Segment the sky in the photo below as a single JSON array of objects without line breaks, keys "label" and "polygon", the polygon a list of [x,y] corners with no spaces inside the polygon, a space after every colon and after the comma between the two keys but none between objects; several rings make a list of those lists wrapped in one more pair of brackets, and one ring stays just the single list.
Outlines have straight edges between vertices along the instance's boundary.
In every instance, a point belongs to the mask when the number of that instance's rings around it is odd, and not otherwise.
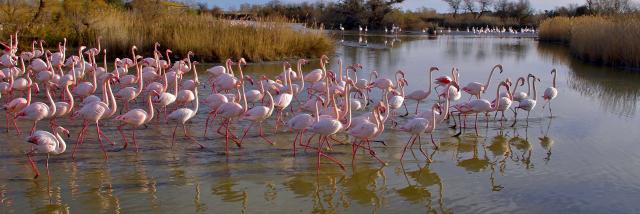
[{"label": "sky", "polygon": [[[399,6],[403,9],[409,9],[425,7],[436,9],[439,12],[447,12],[448,8],[446,4],[441,0],[406,0]],[[261,4],[271,1],[269,0],[194,0],[198,2],[203,2],[207,3],[210,7],[214,6],[218,6],[227,9],[233,8],[234,9],[238,8],[241,4],[245,3],[256,4]],[[554,9],[555,7],[568,5],[572,3],[577,4],[582,4],[586,1],[582,0],[530,0],[532,7],[536,10]],[[295,3],[307,1],[307,2],[320,1],[330,1],[328,0],[280,0],[288,3]]]}]

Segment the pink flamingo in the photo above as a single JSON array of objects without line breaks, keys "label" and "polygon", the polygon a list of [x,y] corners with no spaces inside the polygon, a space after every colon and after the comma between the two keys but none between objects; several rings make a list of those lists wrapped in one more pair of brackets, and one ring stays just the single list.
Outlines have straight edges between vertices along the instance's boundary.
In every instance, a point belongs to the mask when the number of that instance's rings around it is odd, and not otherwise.
[{"label": "pink flamingo", "polygon": [[543,96],[545,103],[542,107],[544,109],[547,104],[548,104],[549,107],[550,117],[553,117],[553,114],[551,108],[551,101],[557,97],[558,91],[556,87],[556,68],[552,69],[551,73],[553,76],[553,84],[552,86],[545,89]]},{"label": "pink flamingo", "polygon": [[[3,106],[4,109],[6,114],[7,122],[7,133],[9,130],[8,125],[9,114],[11,114],[15,117],[11,117],[13,124],[14,128],[19,136],[22,132],[20,130],[17,126],[15,116],[18,112],[22,111],[25,107],[31,104],[32,97],[31,94],[31,83],[32,81],[29,75],[27,73],[26,77],[29,84],[28,83],[27,97],[26,99],[21,97],[12,100]],[[13,80],[13,76],[11,76],[11,80]]]},{"label": "pink flamingo", "polygon": [[32,103],[20,111],[15,117],[18,119],[23,119],[32,120],[33,124],[29,135],[33,134],[36,128],[37,122],[45,118],[49,118],[55,115],[57,107],[51,96],[50,91],[51,85],[45,85],[45,92],[47,97],[50,104],[48,105],[42,102],[38,102]]},{"label": "pink flamingo", "polygon": [[273,99],[275,108],[278,110],[278,114],[276,120],[276,126],[275,124],[276,130],[277,130],[279,123],[284,123],[283,114],[285,109],[290,106],[292,99],[293,101],[293,87],[291,87],[291,83],[292,83],[291,79],[290,72],[286,72],[286,84],[289,86],[287,91],[285,91]]},{"label": "pink flamingo", "polygon": [[[174,86],[173,94],[168,92],[166,90],[169,84],[168,79],[166,74],[162,76],[164,76],[165,83],[163,92],[155,92],[158,94],[154,97],[153,101],[159,106],[160,106],[160,111],[164,112],[165,122],[167,122],[167,106],[171,105],[172,104],[176,101],[176,95],[174,95],[178,93],[178,84],[177,77],[178,76],[174,75],[173,83],[174,81],[173,88]],[[158,118],[160,118],[159,115]]]},{"label": "pink flamingo", "polygon": [[229,67],[229,72],[227,73],[222,74],[218,77],[213,80],[213,84],[211,84],[215,87],[214,91],[218,92],[219,91],[227,91],[232,89],[237,88],[238,82],[238,78],[235,77],[234,74],[233,70],[231,66],[232,62],[229,58],[226,63]]},{"label": "pink flamingo", "polygon": [[[97,77],[95,72],[92,72],[92,81],[90,82],[83,82],[79,83],[73,88],[72,92],[75,96],[79,96],[82,100],[87,97],[91,95],[96,92],[97,86]],[[82,52],[86,47],[85,46],[81,46],[79,50],[80,58],[81,67],[80,70],[85,70],[86,68],[83,57]],[[77,74],[76,72],[76,78],[79,78]]]},{"label": "pink flamingo", "polygon": [[[352,142],[352,164],[356,163],[355,162],[355,156],[359,146],[366,150],[368,150],[370,155],[384,165],[388,165],[380,159],[375,155],[375,151],[371,149],[370,144],[371,139],[379,135],[382,130],[384,125],[380,118],[380,106],[378,106],[372,110],[374,122],[366,121],[361,123],[355,124],[348,128],[347,134],[354,137],[359,141]],[[366,143],[366,147],[362,145],[362,143]]]},{"label": "pink flamingo", "polygon": [[[215,112],[215,114],[223,118],[223,121],[220,127],[225,127],[225,152],[228,157],[229,151],[228,145],[230,136],[239,148],[241,146],[240,142],[236,141],[237,137],[230,133],[229,132],[229,127],[232,120],[240,117],[246,112],[248,108],[245,91],[244,80],[241,80],[240,83],[239,97],[242,104],[234,102],[227,102],[220,105]],[[241,65],[246,64],[245,58],[241,58],[237,63],[240,74],[240,76],[244,76]]]},{"label": "pink flamingo", "polygon": [[[448,97],[449,102],[450,101],[456,101],[460,99],[461,97],[460,88],[458,87],[448,87],[449,92],[445,91],[442,91],[438,96],[438,100],[442,97]],[[457,84],[455,85],[459,85],[459,76],[458,69],[454,67],[451,72],[452,76],[452,78],[451,82]],[[449,93],[449,95],[446,94]]]},{"label": "pink flamingo", "polygon": [[498,64],[496,65],[495,65],[491,71],[487,81],[486,84],[484,84],[477,82],[473,82],[469,83],[464,87],[461,89],[473,96],[476,96],[478,100],[479,98],[480,100],[480,95],[481,93],[485,93],[486,89],[489,85],[492,76],[495,69],[499,69],[501,74],[503,72],[503,68],[502,65]]},{"label": "pink flamingo", "polygon": [[27,153],[27,156],[35,174],[34,179],[38,178],[40,174],[32,157],[34,153],[46,153],[47,157],[45,163],[45,167],[47,171],[47,175],[50,175],[48,166],[49,160],[50,155],[59,155],[65,152],[66,148],[66,143],[59,133],[64,133],[68,137],[70,136],[68,130],[60,126],[59,126],[54,129],[54,134],[51,134],[50,132],[39,130],[34,133],[28,137],[27,142],[34,144],[31,151]]},{"label": "pink flamingo", "polygon": [[73,111],[74,105],[74,99],[69,88],[69,86],[73,84],[73,81],[69,80],[64,81],[66,82],[62,82],[62,86],[64,87],[64,93],[66,93],[66,98],[69,99],[68,102],[57,102],[55,103],[56,109],[56,111],[52,118],[51,117],[50,123],[51,127],[58,126],[57,122],[56,124],[56,119],[68,115]]},{"label": "pink flamingo", "polygon": [[83,106],[80,110],[76,111],[73,116],[75,118],[81,118],[83,121],[83,126],[77,138],[71,157],[75,159],[75,154],[80,144],[84,141],[85,136],[89,122],[95,122],[96,126],[96,132],[98,140],[100,144],[101,149],[103,152],[106,161],[108,158],[101,137],[103,137],[109,142],[113,145],[114,144],[102,131],[98,122],[102,119],[108,118],[112,116],[116,113],[117,109],[117,105],[111,86],[111,80],[117,80],[117,76],[111,73],[109,77],[103,81],[104,91],[104,95],[107,100],[94,102]]},{"label": "pink flamingo", "polygon": [[148,107],[146,111],[142,109],[138,108],[129,111],[125,114],[117,116],[115,119],[124,123],[117,127],[125,143],[122,149],[126,149],[128,145],[127,139],[122,131],[122,127],[128,124],[133,127],[132,132],[132,141],[136,148],[137,153],[139,149],[135,137],[135,130],[139,127],[148,123],[153,119],[154,115],[154,110],[152,102],[152,98],[150,98],[154,95],[150,93],[147,97],[148,97],[147,103],[147,107]]},{"label": "pink flamingo", "polygon": [[[297,155],[296,154],[296,142],[299,141],[299,145],[304,146],[302,143],[304,132],[316,122],[314,117],[310,114],[306,113],[301,113],[296,115],[290,119],[285,123],[285,127],[296,131],[296,136],[293,142],[293,156]],[[318,108],[318,103],[323,101],[321,98],[316,96],[316,99],[309,99],[310,101],[314,101],[315,108]]]},{"label": "pink flamingo", "polygon": [[436,67],[431,67],[429,70],[429,86],[427,90],[418,89],[418,90],[413,91],[405,96],[406,99],[416,101],[416,107],[415,114],[419,113],[418,112],[420,102],[428,98],[428,97],[431,93],[432,89],[432,75],[434,71],[440,70]]},{"label": "pink flamingo", "polygon": [[[429,133],[432,132],[436,124],[436,110],[440,107],[437,103],[432,106],[431,111],[431,117],[428,119],[422,118],[420,117],[411,119],[401,126],[400,130],[411,134],[411,136],[403,148],[403,152],[400,159],[402,161],[407,148],[412,147],[417,138],[418,140],[419,148],[422,154],[426,157],[428,162],[432,162],[429,156],[424,151],[420,142],[420,136],[421,134],[430,130]],[[437,149],[437,146],[433,140],[432,136],[432,143]]]},{"label": "pink flamingo", "polygon": [[514,127],[517,121],[517,110],[520,109],[527,111],[527,123],[528,125],[529,114],[530,116],[530,111],[534,109],[537,103],[537,94],[535,84],[536,80],[539,81],[534,75],[530,74],[529,74],[527,78],[531,78],[532,80],[533,98],[528,98],[520,101],[516,107],[515,105],[514,114],[514,123],[510,127]]},{"label": "pink flamingo", "polygon": [[[168,115],[168,121],[175,121],[176,125],[173,131],[171,144],[172,142],[172,148],[173,148],[175,137],[175,135],[178,125],[182,124],[184,135],[192,140],[202,148],[204,148],[203,144],[198,143],[193,137],[189,136],[185,126],[186,122],[193,118],[197,114],[199,107],[198,90],[197,86],[194,90],[195,99],[194,102],[194,109],[185,108],[181,108],[174,111]],[[197,72],[195,66],[194,67],[194,72]],[[198,62],[194,62],[194,64],[198,64]]]},{"label": "pink flamingo", "polygon": [[[195,96],[192,90],[193,89],[189,89],[186,87],[189,87],[195,89],[199,83],[197,72],[194,72],[194,76],[193,80],[189,81],[185,81],[186,84],[183,83],[183,87],[187,88],[183,90],[180,90],[176,95],[176,104],[181,105],[183,105],[192,102],[195,98]],[[189,52],[188,57],[188,61],[189,67],[193,67],[191,64],[191,59],[190,61],[189,56],[193,54],[192,52]]]},{"label": "pink flamingo", "polygon": [[259,132],[260,132],[259,136],[269,143],[269,144],[274,145],[274,143],[264,136],[263,126],[263,122],[268,119],[272,115],[274,108],[274,100],[272,96],[269,92],[266,92],[266,95],[269,106],[256,106],[248,110],[243,114],[242,119],[250,120],[251,124],[246,128],[243,135],[240,140],[240,144],[242,144],[243,140],[250,128],[254,126],[257,123],[259,126]]},{"label": "pink flamingo", "polygon": [[50,59],[52,66],[64,66],[65,55],[66,49],[66,45],[67,39],[65,38],[63,38],[63,42],[62,47],[58,42],[58,52],[53,53],[50,58],[52,59]]}]

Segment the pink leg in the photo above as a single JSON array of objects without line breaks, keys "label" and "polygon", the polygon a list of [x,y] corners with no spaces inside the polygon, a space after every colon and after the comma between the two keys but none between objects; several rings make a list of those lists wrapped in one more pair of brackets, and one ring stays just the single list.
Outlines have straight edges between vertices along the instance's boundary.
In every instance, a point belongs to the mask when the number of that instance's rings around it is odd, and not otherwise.
[{"label": "pink leg", "polygon": [[6,123],[6,132],[8,133],[10,128],[8,127],[10,126],[9,123],[9,114],[6,110],[5,113],[6,119],[5,117]]},{"label": "pink leg", "polygon": [[139,148],[136,141],[135,133],[136,127],[134,127],[132,131],[132,136],[133,140],[132,140],[134,145],[136,149],[136,154],[139,150]]},{"label": "pink leg", "polygon": [[228,144],[229,142],[229,129],[228,125],[226,126],[225,127],[225,153],[228,158],[229,152]]},{"label": "pink leg", "polygon": [[409,140],[406,144],[403,149],[403,154],[402,152],[401,158],[400,160],[402,161],[407,148],[410,144],[413,145],[414,141],[415,143],[416,138],[415,136],[411,136]]},{"label": "pink leg", "polygon": [[87,120],[83,121],[83,126],[77,137],[76,142],[74,146],[72,154],[72,157],[75,161],[75,155],[78,147],[81,142],[81,138],[84,132],[87,128],[88,126],[86,121]]},{"label": "pink leg", "polygon": [[127,139],[122,130],[122,128],[124,125],[123,123],[121,126],[120,124],[117,128],[122,137],[124,142],[124,146],[123,146],[122,150],[124,150],[128,147],[128,143]]},{"label": "pink leg", "polygon": [[298,140],[298,136],[299,137],[301,132],[297,132],[297,133],[294,139],[293,144],[293,155],[295,158],[296,154],[296,144]]},{"label": "pink leg", "polygon": [[33,121],[33,124],[31,129],[30,130],[29,136],[30,134],[30,136],[33,135],[33,134],[35,131],[37,123],[37,121]]},{"label": "pink leg", "polygon": [[32,159],[33,151],[33,149],[31,152],[27,153],[27,156],[29,160],[31,166],[35,174],[34,179],[37,179],[38,178],[40,174],[38,170],[34,160]]},{"label": "pink leg", "polygon": [[211,118],[209,114],[208,114],[206,119],[205,128],[204,132],[203,137],[207,137],[206,136],[208,130],[208,126],[210,118]]},{"label": "pink leg", "polygon": [[249,130],[254,124],[252,121],[249,126],[246,128],[245,129],[242,136],[240,140],[240,144],[244,143],[243,142],[243,140],[247,134]]},{"label": "pink leg", "polygon": [[386,165],[386,163],[376,156],[375,150],[371,149],[370,143],[371,143],[369,139],[364,140],[366,141],[369,152],[372,157],[373,157],[382,164],[385,165]]},{"label": "pink leg", "polygon": [[260,133],[260,137],[266,141],[268,141],[266,142],[272,145],[276,145],[273,142],[264,136],[264,130],[263,132],[262,122],[260,122],[259,127]]},{"label": "pink leg", "polygon": [[18,128],[15,117],[13,117],[12,122],[13,120],[14,129],[15,127],[18,136],[22,134],[21,130]]},{"label": "pink leg", "polygon": [[98,121],[96,124],[96,132],[101,149],[103,152],[105,161],[106,160],[108,160],[108,156],[104,147],[104,145],[102,139],[100,135],[101,132]]},{"label": "pink leg", "polygon": [[177,128],[179,124],[177,122],[176,125],[174,128],[172,136],[171,144],[171,148],[173,149],[175,140],[175,135]]},{"label": "pink leg", "polygon": [[204,149],[204,146],[201,144],[194,138],[189,135],[187,131],[186,126],[187,125],[183,124],[183,129],[185,137],[189,138],[191,140],[195,143],[201,148],[199,149]]}]

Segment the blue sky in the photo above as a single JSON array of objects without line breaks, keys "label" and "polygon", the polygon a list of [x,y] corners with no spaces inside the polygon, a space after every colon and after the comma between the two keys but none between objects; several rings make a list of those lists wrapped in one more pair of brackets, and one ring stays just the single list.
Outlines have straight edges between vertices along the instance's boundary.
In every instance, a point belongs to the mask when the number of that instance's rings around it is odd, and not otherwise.
[{"label": "blue sky", "polygon": [[[404,9],[410,9],[424,7],[434,8],[440,12],[444,12],[448,11],[447,5],[441,0],[406,0],[400,6]],[[579,4],[583,4],[585,0],[530,0],[531,4],[534,9],[539,10],[552,9],[558,6],[564,6],[572,3]],[[271,0],[194,0],[197,2],[206,2],[210,6],[217,6],[225,8],[238,8],[238,6],[244,3],[260,4],[265,3]],[[317,1],[330,1],[328,0],[282,0],[280,1],[294,3],[308,1],[308,2]]]}]

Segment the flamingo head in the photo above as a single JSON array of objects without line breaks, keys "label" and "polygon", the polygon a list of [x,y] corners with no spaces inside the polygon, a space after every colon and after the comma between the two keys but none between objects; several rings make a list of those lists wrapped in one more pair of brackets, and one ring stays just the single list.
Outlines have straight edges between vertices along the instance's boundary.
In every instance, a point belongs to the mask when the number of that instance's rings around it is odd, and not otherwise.
[{"label": "flamingo head", "polygon": [[21,112],[18,113],[13,117],[16,118],[23,116],[26,116],[26,112],[21,111]]},{"label": "flamingo head", "polygon": [[504,82],[510,86],[513,84],[510,78],[507,78]]},{"label": "flamingo head", "polygon": [[249,75],[245,75],[244,80],[245,80],[249,81],[251,85],[254,85],[255,82],[254,81],[253,77],[252,77]]},{"label": "flamingo head", "polygon": [[431,71],[429,72],[439,71],[439,68],[434,66],[435,67],[430,67],[429,71]]},{"label": "flamingo head", "polygon": [[472,91],[468,86],[467,88],[466,86],[462,88],[462,90],[468,93],[472,93]]},{"label": "flamingo head", "polygon": [[71,137],[70,134],[69,130],[66,129],[60,126],[57,127],[57,128],[59,132],[61,132],[67,136],[67,137]]},{"label": "flamingo head", "polygon": [[39,137],[35,135],[27,137],[27,142],[31,143],[35,145],[38,145],[39,143]]},{"label": "flamingo head", "polygon": [[307,64],[309,61],[305,59],[300,59],[299,62],[301,65]]}]

